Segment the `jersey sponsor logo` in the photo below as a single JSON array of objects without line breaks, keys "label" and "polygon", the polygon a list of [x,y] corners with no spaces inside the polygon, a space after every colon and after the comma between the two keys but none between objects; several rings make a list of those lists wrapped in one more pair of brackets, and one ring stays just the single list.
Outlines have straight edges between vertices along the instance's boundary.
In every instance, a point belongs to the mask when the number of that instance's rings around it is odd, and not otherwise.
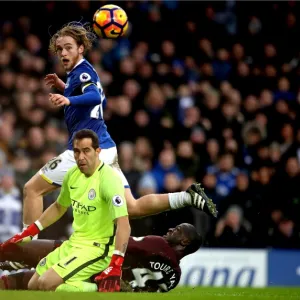
[{"label": "jersey sponsor logo", "polygon": [[81,214],[90,215],[88,214],[92,212],[97,210],[95,206],[85,205],[80,203],[79,201],[72,199],[71,201],[74,212]]},{"label": "jersey sponsor logo", "polygon": [[122,196],[116,195],[115,195],[112,200],[113,201],[113,205],[118,207],[122,206],[124,202],[122,198],[120,197]]},{"label": "jersey sponsor logo", "polygon": [[90,189],[90,191],[88,193],[88,198],[89,200],[93,200],[96,196],[96,191],[94,189]]},{"label": "jersey sponsor logo", "polygon": [[91,80],[91,76],[87,73],[84,73],[80,74],[79,78],[81,82],[87,82]]},{"label": "jersey sponsor logo", "polygon": [[40,261],[39,265],[41,266],[45,266],[46,262],[46,257],[45,257]]}]

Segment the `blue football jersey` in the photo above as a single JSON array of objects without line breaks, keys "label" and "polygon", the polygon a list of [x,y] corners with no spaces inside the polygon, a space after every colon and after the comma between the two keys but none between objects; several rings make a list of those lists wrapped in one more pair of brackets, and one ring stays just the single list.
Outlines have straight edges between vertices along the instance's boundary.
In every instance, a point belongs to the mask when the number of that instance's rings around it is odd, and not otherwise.
[{"label": "blue football jersey", "polygon": [[98,87],[101,97],[100,103],[96,105],[91,105],[65,106],[64,110],[65,120],[69,134],[68,149],[72,149],[72,139],[74,134],[81,129],[90,129],[97,133],[100,143],[100,148],[105,149],[116,146],[108,132],[107,127],[103,119],[103,108],[106,104],[106,100],[103,89],[101,85],[100,80],[94,68],[87,60],[83,59],[73,70],[68,73],[67,79],[64,92],[64,97],[79,96],[83,94],[85,88],[92,84],[96,85]]}]

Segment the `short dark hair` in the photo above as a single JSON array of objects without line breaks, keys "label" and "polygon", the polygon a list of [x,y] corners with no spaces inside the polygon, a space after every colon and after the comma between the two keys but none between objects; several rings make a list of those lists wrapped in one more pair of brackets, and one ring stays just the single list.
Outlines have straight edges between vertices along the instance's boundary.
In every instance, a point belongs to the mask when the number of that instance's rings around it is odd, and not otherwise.
[{"label": "short dark hair", "polygon": [[98,147],[99,149],[99,139],[96,133],[93,131],[89,129],[83,129],[78,131],[73,135],[73,139],[72,143],[74,148],[74,141],[76,140],[80,140],[86,138],[90,138],[92,141],[92,147],[96,150]]},{"label": "short dark hair", "polygon": [[203,240],[202,236],[198,233],[193,225],[185,223],[185,225],[190,225],[185,227],[184,229],[184,233],[186,237],[190,242],[184,249],[183,254],[185,256],[193,253],[197,251],[201,246],[203,242]]}]

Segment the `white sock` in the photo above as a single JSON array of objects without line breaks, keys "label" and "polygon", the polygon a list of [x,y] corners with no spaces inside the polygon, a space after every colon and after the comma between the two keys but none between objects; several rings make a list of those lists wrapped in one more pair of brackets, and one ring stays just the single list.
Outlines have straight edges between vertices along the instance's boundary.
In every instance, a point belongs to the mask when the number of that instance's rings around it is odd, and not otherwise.
[{"label": "white sock", "polygon": [[186,206],[190,206],[192,205],[192,201],[191,196],[190,194],[184,191],[183,192],[171,193],[168,194],[170,206],[172,210],[174,210],[185,207]]}]

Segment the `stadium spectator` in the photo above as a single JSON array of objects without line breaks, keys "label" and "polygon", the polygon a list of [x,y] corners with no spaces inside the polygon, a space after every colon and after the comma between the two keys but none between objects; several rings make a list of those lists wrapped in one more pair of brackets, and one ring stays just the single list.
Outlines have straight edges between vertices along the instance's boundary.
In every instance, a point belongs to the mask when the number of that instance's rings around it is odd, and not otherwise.
[{"label": "stadium spectator", "polygon": [[22,206],[20,200],[20,193],[19,189],[15,186],[15,180],[13,175],[7,175],[9,174],[1,176],[0,187],[0,242],[3,242],[13,235],[19,232],[21,228],[20,223],[21,225],[21,218]]}]

